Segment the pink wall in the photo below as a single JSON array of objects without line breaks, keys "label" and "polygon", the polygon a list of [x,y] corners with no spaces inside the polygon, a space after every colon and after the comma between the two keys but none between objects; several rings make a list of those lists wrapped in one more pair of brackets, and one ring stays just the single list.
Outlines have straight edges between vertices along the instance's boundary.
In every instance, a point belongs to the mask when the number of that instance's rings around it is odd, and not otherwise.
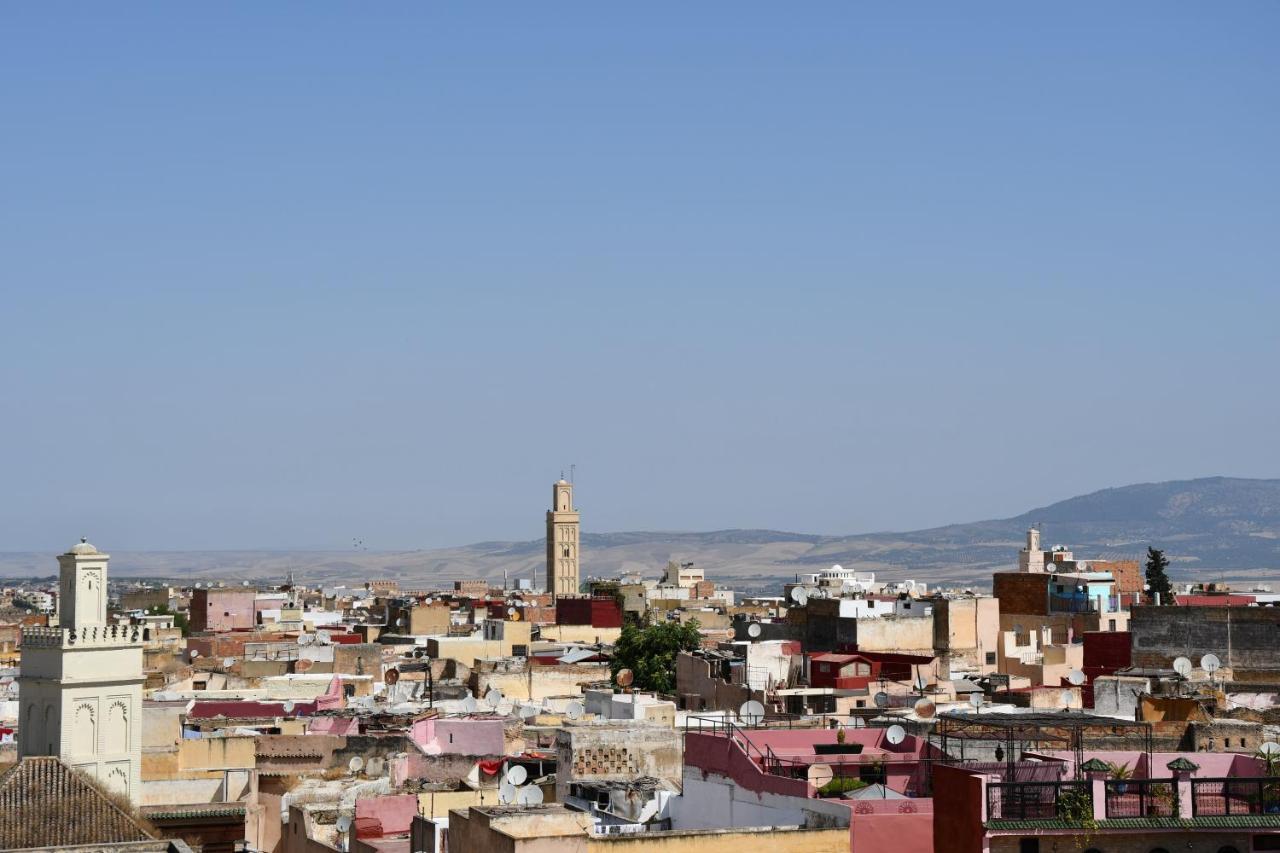
[{"label": "pink wall", "polygon": [[349,718],[339,717],[314,717],[309,719],[307,729],[308,734],[349,735],[355,735],[359,733],[359,719],[354,717]]},{"label": "pink wall", "polygon": [[[1084,759],[1096,758],[1111,764],[1128,765],[1136,778],[1169,778],[1173,775],[1166,766],[1177,757],[1184,757],[1201,767],[1193,774],[1193,778],[1221,778],[1231,776],[1251,777],[1262,775],[1262,761],[1246,754],[1220,752],[1216,753],[1203,752],[1189,753],[1152,753],[1151,768],[1147,766],[1146,754],[1139,751],[1087,751]],[[1066,778],[1074,778],[1074,754],[1069,751],[1047,751],[1034,754],[1047,756],[1064,761],[1067,765]]]},{"label": "pink wall", "polygon": [[504,724],[502,719],[486,719],[437,717],[420,720],[414,723],[411,732],[412,739],[425,751],[435,754],[448,754],[486,756],[504,755],[505,751]]},{"label": "pink wall", "polygon": [[907,800],[867,800],[855,801],[850,826],[852,851],[900,851],[904,853],[931,853],[934,849],[934,820],[932,799],[911,799]]},{"label": "pink wall", "polygon": [[360,838],[408,833],[414,816],[418,813],[418,801],[415,794],[398,795],[362,798],[356,800],[356,835]]}]

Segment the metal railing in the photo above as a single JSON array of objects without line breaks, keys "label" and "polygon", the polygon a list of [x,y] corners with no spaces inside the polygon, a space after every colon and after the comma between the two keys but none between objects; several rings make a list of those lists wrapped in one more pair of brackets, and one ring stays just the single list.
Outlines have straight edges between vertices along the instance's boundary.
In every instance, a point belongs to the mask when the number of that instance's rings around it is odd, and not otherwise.
[{"label": "metal railing", "polygon": [[1280,778],[1272,777],[1232,778],[1192,779],[1192,813],[1194,817],[1272,814],[1280,814]]},{"label": "metal railing", "polygon": [[1091,785],[1086,782],[1015,782],[1011,783],[992,783],[987,786],[987,812],[989,821],[1010,820],[1037,820],[1056,819],[1072,821],[1083,821],[1092,817],[1093,808]]},{"label": "metal railing", "polygon": [[1177,817],[1179,813],[1176,783],[1172,780],[1133,779],[1129,780],[1106,780],[1106,818],[1153,817]]}]

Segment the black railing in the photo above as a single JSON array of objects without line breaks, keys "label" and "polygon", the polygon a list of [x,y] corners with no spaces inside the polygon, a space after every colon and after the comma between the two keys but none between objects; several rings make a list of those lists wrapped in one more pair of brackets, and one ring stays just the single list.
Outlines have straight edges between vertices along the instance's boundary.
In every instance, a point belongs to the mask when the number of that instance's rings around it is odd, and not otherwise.
[{"label": "black railing", "polygon": [[1192,809],[1194,817],[1271,814],[1280,815],[1280,778],[1272,777],[1256,778],[1232,778],[1192,779]]},{"label": "black railing", "polygon": [[1088,782],[1015,782],[1011,783],[992,783],[987,786],[987,812],[989,821],[1012,820],[1038,820],[1055,819],[1083,822],[1093,818],[1093,809],[1091,788]]},{"label": "black railing", "polygon": [[1132,780],[1106,780],[1106,818],[1157,817],[1177,817],[1179,813],[1177,787],[1173,780],[1136,779]]}]

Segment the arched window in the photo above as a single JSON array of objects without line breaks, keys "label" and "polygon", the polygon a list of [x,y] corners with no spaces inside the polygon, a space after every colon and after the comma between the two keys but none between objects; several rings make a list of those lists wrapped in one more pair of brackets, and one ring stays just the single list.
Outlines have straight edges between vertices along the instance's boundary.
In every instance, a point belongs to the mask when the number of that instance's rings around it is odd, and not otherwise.
[{"label": "arched window", "polygon": [[108,709],[104,725],[103,738],[104,751],[108,753],[116,753],[125,752],[130,749],[129,737],[127,704],[122,700],[114,700]]},{"label": "arched window", "polygon": [[74,728],[72,732],[72,748],[71,753],[75,755],[86,755],[96,753],[97,735],[96,714],[92,704],[86,702],[78,705],[74,713]]}]

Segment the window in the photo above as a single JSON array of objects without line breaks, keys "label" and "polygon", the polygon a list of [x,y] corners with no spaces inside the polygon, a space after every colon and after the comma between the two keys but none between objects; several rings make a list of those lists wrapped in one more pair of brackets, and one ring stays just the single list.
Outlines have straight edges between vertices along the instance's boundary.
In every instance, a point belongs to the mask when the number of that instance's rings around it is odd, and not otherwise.
[{"label": "window", "polygon": [[1116,619],[1108,619],[1108,630],[1115,633],[1117,626]]},{"label": "window", "polygon": [[1019,853],[1040,853],[1040,847],[1039,838],[1023,838],[1019,840]]},{"label": "window", "polygon": [[997,662],[997,656],[995,652],[987,652],[985,655],[985,661],[987,665],[995,665]]},{"label": "window", "polygon": [[1273,851],[1280,850],[1280,834],[1272,834],[1268,835],[1257,835],[1253,836],[1253,850],[1258,851]]}]

